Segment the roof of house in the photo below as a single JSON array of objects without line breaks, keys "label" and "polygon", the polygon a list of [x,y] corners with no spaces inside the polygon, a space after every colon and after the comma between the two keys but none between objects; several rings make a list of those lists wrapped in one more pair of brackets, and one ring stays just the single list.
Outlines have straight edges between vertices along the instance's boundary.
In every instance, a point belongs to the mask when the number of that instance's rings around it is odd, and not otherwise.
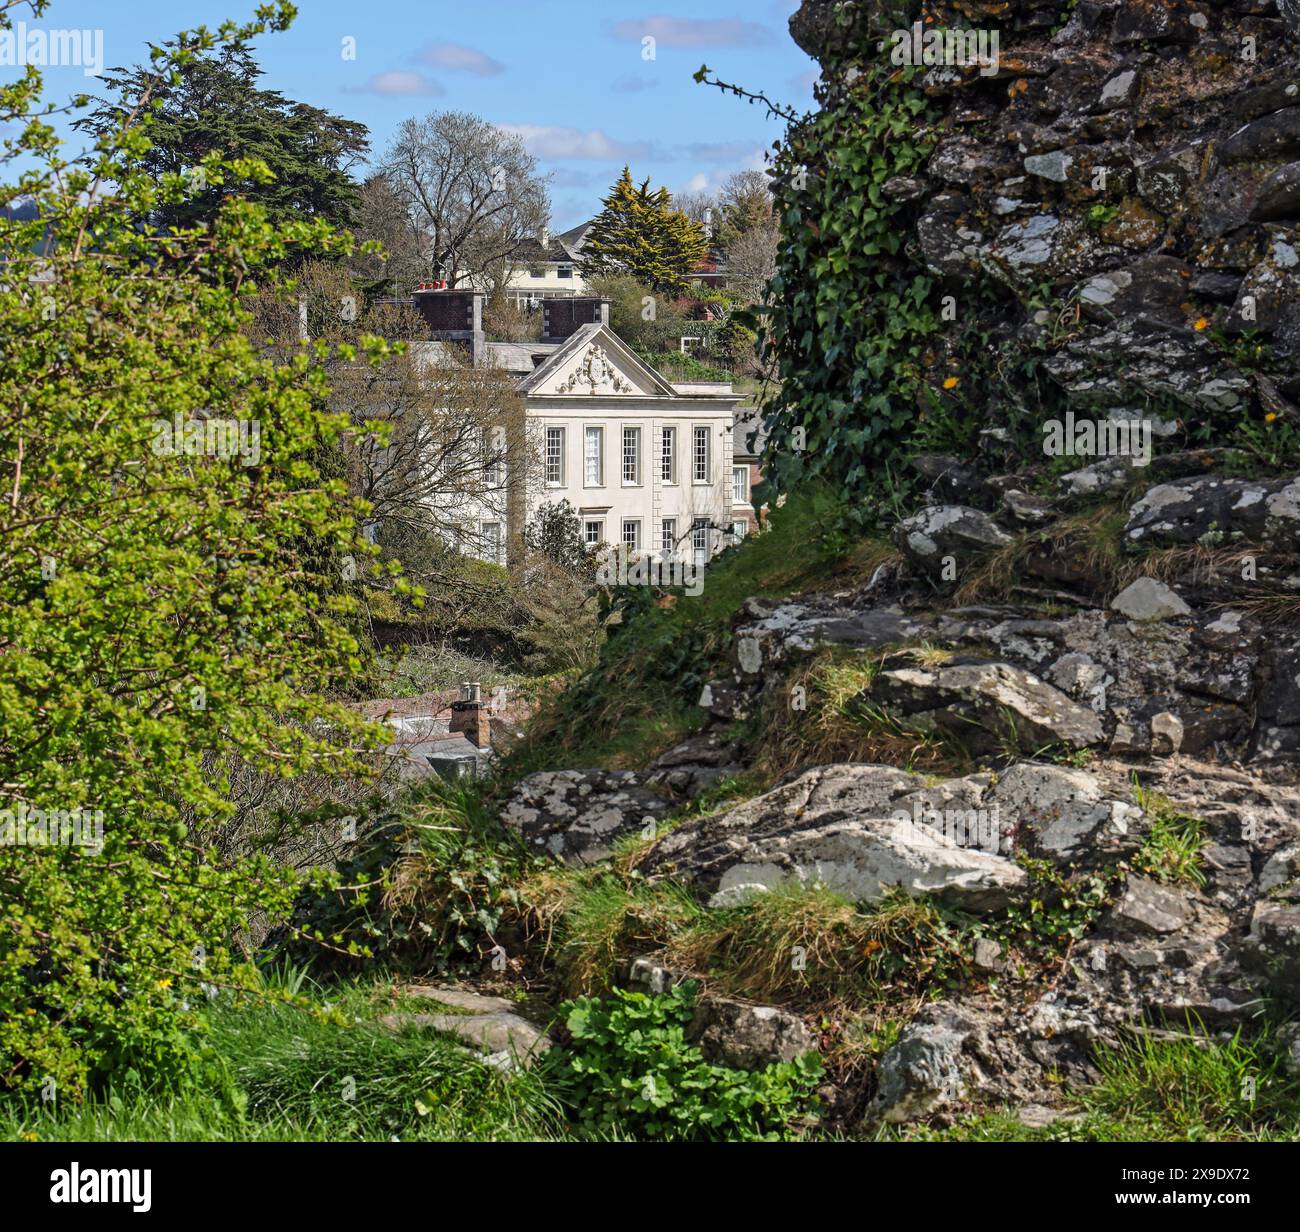
[{"label": "roof of house", "polygon": [[592,219],[585,222],[570,230],[560,234],[558,238],[566,247],[575,252],[580,252],[585,244],[587,235],[596,220]]},{"label": "roof of house", "polygon": [[622,361],[633,369],[640,369],[658,394],[673,397],[677,392],[669,382],[642,360],[605,325],[598,323],[582,325],[552,353],[547,360],[519,382],[520,392],[532,393],[576,354],[580,353],[599,336],[603,336],[605,347],[619,354]]},{"label": "roof of house", "polygon": [[519,264],[532,264],[551,263],[566,264],[576,261],[584,245],[586,236],[592,225],[592,221],[588,221],[566,232],[550,236],[545,249],[536,238],[530,238],[522,242],[512,255]]}]

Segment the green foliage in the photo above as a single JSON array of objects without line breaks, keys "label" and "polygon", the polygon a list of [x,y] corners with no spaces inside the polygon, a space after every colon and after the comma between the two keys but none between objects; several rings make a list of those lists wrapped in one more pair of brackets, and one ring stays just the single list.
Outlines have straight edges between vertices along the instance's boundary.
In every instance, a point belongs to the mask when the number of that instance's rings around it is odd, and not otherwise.
[{"label": "green foliage", "polygon": [[568,501],[564,500],[558,503],[548,502],[541,505],[523,531],[523,540],[526,548],[545,556],[555,564],[576,575],[587,578],[594,577],[595,566],[593,556],[584,543],[581,520]]},{"label": "green foliage", "polygon": [[1286,1075],[1277,1052],[1259,1039],[1251,1039],[1240,1029],[1226,1039],[1213,1039],[1192,1022],[1185,1037],[1169,1039],[1141,1031],[1116,1049],[1101,1050],[1096,1060],[1103,1078],[1088,1102],[1099,1113],[1160,1126],[1160,1134],[1185,1141],[1243,1135],[1281,1114],[1295,1123],[1300,1106],[1300,1084]]},{"label": "green foliage", "polygon": [[206,1011],[213,1062],[204,1076],[169,1090],[151,1090],[121,1081],[79,1105],[0,1097],[0,1139],[79,1141],[297,1141],[484,1140],[552,1138],[565,1133],[559,1106],[535,1073],[504,1074],[451,1040],[424,1031],[391,1031],[373,1021],[377,1013],[391,1008],[391,988],[385,984],[316,986],[297,972],[287,979],[270,978],[262,993],[292,991],[293,1003],[258,997],[219,998]]},{"label": "green foliage", "polygon": [[422,972],[477,972],[495,943],[495,934],[504,919],[521,905],[516,883],[529,867],[532,859],[517,835],[502,826],[485,800],[482,783],[429,779],[404,797],[399,811],[378,815],[358,838],[355,852],[339,865],[339,884],[303,896],[296,914],[297,932],[287,948],[293,957],[311,959],[317,969],[356,969],[372,960]]},{"label": "green foliage", "polygon": [[[363,561],[368,550],[342,483],[323,479],[313,460],[351,424],[327,409],[328,388],[306,353],[279,366],[248,340],[238,291],[292,253],[345,254],[348,244],[320,220],[273,223],[264,204],[231,197],[208,229],[147,237],[135,223],[141,214],[186,200],[186,182],[173,173],[156,180],[139,168],[149,140],[140,124],[104,134],[90,170],[71,169],[39,111],[40,76],[33,71],[0,90],[0,122],[15,127],[5,157],[34,161],[19,187],[0,187],[0,205],[27,197],[39,217],[0,220],[0,249],[9,254],[0,302],[0,470],[6,495],[0,515],[0,808],[102,815],[103,851],[67,846],[0,846],[0,1084],[77,1097],[93,1082],[132,1071],[143,1082],[172,1078],[196,1057],[197,1009],[214,989],[248,983],[236,939],[251,915],[283,916],[298,890],[295,874],[259,858],[227,859],[208,846],[213,829],[232,815],[231,766],[282,779],[314,771],[363,774],[380,733],[322,693],[361,668],[360,647],[349,627],[356,598],[331,575],[344,553]],[[161,75],[197,56],[288,24],[293,6],[265,6],[260,21],[216,35],[201,28],[157,58]],[[170,452],[160,427],[196,417],[244,427],[243,453],[212,447]],[[202,163],[210,183],[232,187],[270,176],[263,163],[210,156]],[[349,357],[378,361],[387,345],[368,338]]]},{"label": "green foliage", "polygon": [[[916,270],[902,251],[904,231],[897,223],[900,205],[883,195],[885,181],[916,172],[931,151],[934,138],[926,129],[927,104],[909,69],[891,75],[889,65],[875,54],[861,57],[861,75],[850,90],[791,127],[772,182],[784,234],[760,342],[776,359],[782,388],[772,416],[767,475],[780,491],[810,476],[824,478],[859,499],[869,497],[869,481],[905,454],[926,380],[925,353],[940,325],[932,300],[933,278]],[[861,517],[869,512],[854,500]]]},{"label": "green foliage", "polygon": [[729,382],[733,379],[731,372],[710,366],[689,355],[674,351],[647,354],[645,358],[649,364],[662,374],[673,380],[711,382]]},{"label": "green foliage", "polygon": [[[116,134],[143,98],[149,99],[143,115],[131,125],[148,136],[150,144],[131,159],[131,168],[159,188],[171,177],[191,175],[191,189],[179,200],[156,199],[148,213],[150,224],[161,230],[216,225],[226,195],[235,192],[262,205],[272,226],[315,216],[340,227],[352,224],[359,199],[350,169],[369,152],[366,126],[310,105],[285,99],[279,92],[260,89],[256,83],[262,72],[243,42],[234,41],[190,56],[180,39],[162,44],[173,70],[159,81],[157,64],[113,70],[103,83],[115,95],[75,125],[99,138]],[[272,172],[269,180],[254,170],[207,185],[193,179],[193,171],[215,154],[227,160],[256,160]]]},{"label": "green foliage", "polygon": [[1021,855],[1016,861],[1029,875],[1029,893],[1023,904],[1015,906],[988,928],[988,933],[1009,947],[1016,947],[1039,956],[1060,955],[1090,930],[1113,897],[1123,874],[1123,869],[1115,869],[1107,876],[1076,870],[1060,870],[1049,861]]},{"label": "green foliage", "polygon": [[615,990],[604,1000],[581,997],[562,1006],[572,1046],[548,1053],[549,1067],[563,1099],[588,1134],[628,1132],[650,1140],[783,1140],[797,1135],[800,1120],[814,1107],[814,1092],[822,1073],[820,1057],[812,1052],[789,1064],[776,1062],[753,1074],[708,1063],[685,1036],[693,1013],[694,987],[685,983],[661,995]]},{"label": "green foliage", "polygon": [[700,714],[694,706],[704,683],[720,672],[732,645],[732,620],[743,601],[756,594],[784,595],[832,576],[837,569],[853,570],[852,554],[846,561],[841,540],[829,536],[841,503],[829,490],[814,488],[794,495],[771,515],[771,529],[750,537],[709,564],[700,596],[660,595],[651,587],[626,587],[615,594],[614,617],[598,664],[530,722],[527,746],[510,757],[506,773],[513,776],[535,769],[611,764],[643,765],[678,739]]},{"label": "green foliage", "polygon": [[1200,887],[1206,883],[1201,852],[1208,841],[1203,834],[1203,824],[1199,818],[1177,808],[1166,796],[1142,788],[1134,782],[1134,799],[1147,815],[1150,825],[1149,831],[1133,862],[1136,869],[1162,882]]},{"label": "green foliage", "polygon": [[687,277],[707,255],[708,244],[702,228],[672,206],[671,194],[664,187],[651,191],[648,177],[638,188],[633,182],[629,167],[625,167],[587,234],[581,260],[581,270],[587,277],[615,273],[627,274],[650,287],[652,292],[672,296],[682,294],[687,288]]}]

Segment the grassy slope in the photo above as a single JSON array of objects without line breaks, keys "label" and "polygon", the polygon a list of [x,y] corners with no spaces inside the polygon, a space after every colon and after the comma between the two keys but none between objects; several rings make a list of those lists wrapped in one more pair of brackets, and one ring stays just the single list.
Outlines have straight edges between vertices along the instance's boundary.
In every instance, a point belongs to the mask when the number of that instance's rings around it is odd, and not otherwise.
[{"label": "grassy slope", "polygon": [[820,587],[846,586],[865,579],[879,562],[894,554],[889,545],[869,540],[852,546],[825,534],[836,523],[839,503],[829,494],[813,493],[774,512],[770,529],[729,550],[710,566],[699,596],[672,595],[655,607],[647,604],[613,631],[598,665],[533,722],[528,743],[505,766],[506,778],[536,770],[598,766],[620,768],[643,766],[702,722],[704,714],[694,705],[703,684],[720,668],[731,647],[731,624],[742,603],[751,596],[781,597]]}]

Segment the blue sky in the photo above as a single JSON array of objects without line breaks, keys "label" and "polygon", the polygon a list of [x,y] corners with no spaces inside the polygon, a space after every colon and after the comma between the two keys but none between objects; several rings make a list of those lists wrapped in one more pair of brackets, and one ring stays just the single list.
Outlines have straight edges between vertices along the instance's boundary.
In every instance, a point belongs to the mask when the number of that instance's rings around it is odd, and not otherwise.
[{"label": "blue sky", "polygon": [[[552,172],[553,229],[565,230],[590,216],[624,164],[677,192],[714,186],[736,169],[763,166],[763,153],[783,130],[762,108],[691,81],[702,62],[724,77],[801,108],[811,104],[816,65],[790,40],[786,22],[799,0],[649,0],[646,4],[607,0],[299,0],[299,16],[291,30],[258,41],[264,86],[366,123],[379,153],[404,118],[444,109],[467,110],[520,132],[547,172]],[[197,24],[250,16],[255,0],[53,0],[39,27],[103,29],[105,65],[134,64],[144,59],[145,45]],[[50,99],[95,87],[78,67],[45,70]],[[643,58],[643,38],[655,38],[653,60]],[[344,59],[344,39],[355,39],[356,58]],[[0,66],[0,81],[20,70]]]}]

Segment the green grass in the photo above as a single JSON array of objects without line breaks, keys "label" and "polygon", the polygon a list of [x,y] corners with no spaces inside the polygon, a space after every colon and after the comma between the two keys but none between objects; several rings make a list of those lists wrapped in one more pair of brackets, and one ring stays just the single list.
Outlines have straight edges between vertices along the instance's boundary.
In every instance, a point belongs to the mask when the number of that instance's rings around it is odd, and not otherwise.
[{"label": "green grass", "polygon": [[1151,824],[1150,830],[1134,860],[1135,868],[1159,881],[1199,888],[1205,884],[1202,851],[1207,842],[1201,819],[1180,809],[1166,796],[1139,786],[1135,778],[1133,789],[1135,803],[1147,814]]},{"label": "green grass", "polygon": [[305,982],[303,1005],[260,1000],[219,1003],[210,1011],[212,1062],[205,1077],[178,1092],[113,1091],[81,1105],[46,1105],[0,1099],[0,1137],[7,1140],[280,1141],[493,1140],[550,1139],[565,1134],[558,1106],[537,1075],[504,1074],[444,1037],[421,1031],[392,1032],[373,1021],[392,1004],[385,985],[340,985],[328,989]]},{"label": "green grass", "polygon": [[1300,1136],[1300,1080],[1286,1072],[1266,1027],[1250,1038],[1240,1030],[1228,1038],[1214,1037],[1197,1028],[1167,1039],[1153,1034],[1139,1034],[1119,1047],[1100,1050],[1096,1058],[1102,1077],[1096,1086],[1074,1093],[1078,1112],[1049,1126],[1029,1129],[1011,1111],[1003,1110],[967,1117],[948,1130],[910,1127],[900,1133],[909,1139],[977,1141],[1291,1141]]},{"label": "green grass", "polygon": [[752,596],[784,597],[822,585],[849,585],[866,580],[877,565],[896,555],[891,545],[871,539],[848,545],[825,529],[837,525],[843,505],[829,492],[818,490],[790,496],[784,507],[774,512],[769,529],[724,552],[708,567],[700,595],[671,594],[660,605],[648,587],[625,590],[620,597],[627,603],[622,622],[611,626],[598,664],[547,705],[530,723],[526,740],[507,760],[505,774],[516,777],[537,770],[598,765],[613,768],[640,768],[700,725],[705,715],[695,706],[704,683],[725,670],[734,645],[733,620],[744,601]]}]

